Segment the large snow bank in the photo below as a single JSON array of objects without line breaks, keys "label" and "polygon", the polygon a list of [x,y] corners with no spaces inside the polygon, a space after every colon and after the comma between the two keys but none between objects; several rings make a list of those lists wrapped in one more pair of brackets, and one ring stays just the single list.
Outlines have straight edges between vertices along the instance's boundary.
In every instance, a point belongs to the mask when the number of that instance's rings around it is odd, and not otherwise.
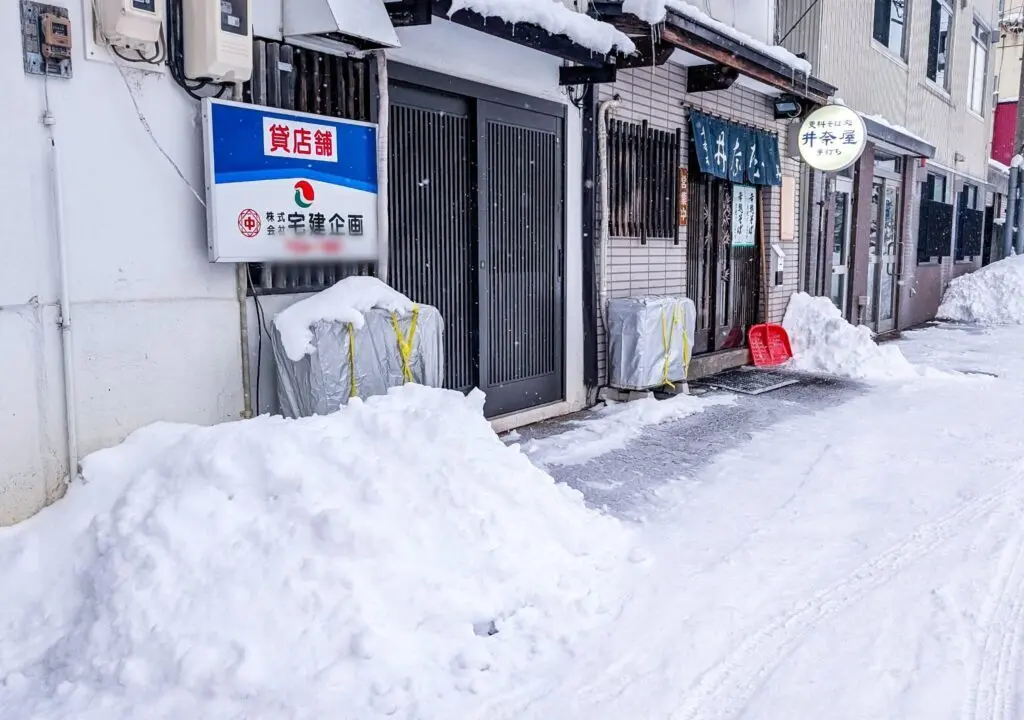
[{"label": "large snow bank", "polygon": [[579,493],[555,482],[495,436],[482,414],[483,398],[409,385],[327,416],[293,421],[267,417],[209,428],[157,425],[134,433],[123,445],[91,455],[83,464],[85,485],[72,487],[66,499],[20,526],[0,531],[3,601],[0,605],[0,716],[6,720],[180,720],[184,718],[466,718],[484,693],[537,663],[564,659],[575,635],[610,618],[627,586],[631,535],[618,521],[586,508]]},{"label": "large snow bank", "polygon": [[601,54],[606,54],[616,50],[629,54],[636,50],[635,44],[622,32],[611,25],[569,8],[559,0],[453,0],[448,16],[462,10],[469,10],[485,17],[496,17],[508,23],[527,23],[536,25],[555,35],[564,35],[580,45]]},{"label": "large snow bank", "polygon": [[344,279],[327,289],[290,306],[276,315],[274,321],[288,358],[296,363],[313,351],[311,326],[320,321],[334,321],[351,324],[357,328],[362,328],[365,323],[364,314],[372,308],[380,308],[401,313],[412,312],[413,302],[375,277],[353,276]]},{"label": "large snow bank", "polygon": [[669,10],[688,18],[744,45],[765,54],[806,75],[810,75],[812,67],[808,61],[797,56],[783,47],[766,43],[751,36],[726,23],[718,21],[694,5],[683,0],[623,0],[623,11],[633,15],[650,24],[656,24],[664,21]]},{"label": "large snow bank", "polygon": [[963,322],[997,325],[1024,324],[1024,256],[1014,256],[989,265],[973,273],[953,279],[945,293],[937,314],[939,318]]},{"label": "large snow bank", "polygon": [[531,440],[523,445],[523,449],[535,463],[545,467],[580,465],[610,452],[623,449],[634,439],[642,435],[645,427],[679,419],[702,412],[709,408],[735,402],[731,396],[700,398],[687,395],[680,395],[660,402],[652,397],[627,403],[613,404],[595,412],[591,417],[575,422],[572,428],[563,433]]},{"label": "large snow bank", "polygon": [[782,324],[789,335],[794,356],[790,366],[795,370],[861,379],[906,379],[920,374],[895,345],[878,345],[874,341],[870,330],[864,326],[853,326],[844,319],[839,309],[826,297],[815,297],[805,293],[796,293],[791,298]]}]

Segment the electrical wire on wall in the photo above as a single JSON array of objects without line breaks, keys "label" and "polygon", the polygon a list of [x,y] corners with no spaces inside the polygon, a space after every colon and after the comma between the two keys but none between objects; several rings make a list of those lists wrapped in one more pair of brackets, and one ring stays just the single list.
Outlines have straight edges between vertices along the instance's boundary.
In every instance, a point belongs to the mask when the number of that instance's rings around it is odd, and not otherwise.
[{"label": "electrical wire on wall", "polygon": [[258,326],[257,331],[258,338],[257,342],[256,367],[254,397],[254,406],[255,415],[259,415],[260,411],[259,395],[260,389],[261,365],[263,336],[265,332],[269,340],[271,336],[266,324],[266,316],[261,304],[260,298],[253,281],[249,265],[245,263],[245,270],[249,291],[254,301]]}]

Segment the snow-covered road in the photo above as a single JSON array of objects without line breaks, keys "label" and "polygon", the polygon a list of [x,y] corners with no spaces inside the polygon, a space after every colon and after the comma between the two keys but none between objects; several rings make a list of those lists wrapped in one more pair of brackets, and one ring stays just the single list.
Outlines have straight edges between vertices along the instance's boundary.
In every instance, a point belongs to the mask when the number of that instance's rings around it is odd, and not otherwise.
[{"label": "snow-covered road", "polygon": [[636,584],[617,617],[574,649],[575,662],[542,666],[514,691],[483,703],[478,718],[541,718],[725,720],[896,719],[1016,720],[1024,715],[1024,331],[1019,328],[970,329],[945,326],[910,334],[900,345],[910,361],[940,369],[994,374],[951,375],[877,384],[843,404],[785,420],[653,492],[641,531],[652,558],[647,577]]},{"label": "snow-covered road", "polygon": [[1024,713],[1024,326],[985,329],[945,325],[910,334],[897,349],[875,347],[868,332],[845,325],[827,299],[798,301],[807,324],[792,335],[807,367],[881,381],[821,380],[756,398],[716,396],[640,402],[596,411],[561,434],[527,432],[519,451],[500,442],[483,416],[484,398],[409,384],[327,416],[293,420],[265,417],[207,428],[157,424],[85,459],[82,478],[64,499],[18,527],[0,529],[0,716],[4,720],[178,720],[182,718],[301,720],[315,718],[433,720],[1020,720]]}]

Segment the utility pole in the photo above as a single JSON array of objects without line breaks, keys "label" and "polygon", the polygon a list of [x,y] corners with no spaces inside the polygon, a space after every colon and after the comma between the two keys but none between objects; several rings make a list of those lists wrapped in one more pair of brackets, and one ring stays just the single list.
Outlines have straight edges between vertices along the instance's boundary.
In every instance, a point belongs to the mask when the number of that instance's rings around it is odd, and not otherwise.
[{"label": "utility pole", "polygon": [[1017,28],[1013,28],[1009,31],[1014,35],[1017,42],[1015,46],[1020,54],[1021,69],[1019,83],[1016,111],[1016,126],[1014,146],[1013,150],[1015,154],[1019,154],[1024,144],[1024,41],[1024,35]]}]

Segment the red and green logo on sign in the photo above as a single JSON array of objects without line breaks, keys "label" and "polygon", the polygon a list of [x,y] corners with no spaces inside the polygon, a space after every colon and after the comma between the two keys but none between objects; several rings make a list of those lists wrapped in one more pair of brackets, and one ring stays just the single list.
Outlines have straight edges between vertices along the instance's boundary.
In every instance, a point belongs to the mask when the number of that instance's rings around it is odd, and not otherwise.
[{"label": "red and green logo on sign", "polygon": [[308,181],[304,180],[300,180],[294,184],[295,194],[295,204],[301,208],[308,208],[313,204],[315,197],[314,189]]}]

